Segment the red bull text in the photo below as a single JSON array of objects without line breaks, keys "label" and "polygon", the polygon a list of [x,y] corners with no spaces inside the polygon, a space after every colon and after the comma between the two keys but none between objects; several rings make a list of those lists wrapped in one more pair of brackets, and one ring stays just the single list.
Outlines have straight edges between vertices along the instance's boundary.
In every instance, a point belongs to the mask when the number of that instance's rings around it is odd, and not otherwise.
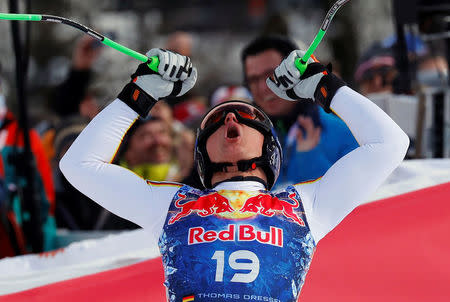
[{"label": "red bull text", "polygon": [[269,232],[256,229],[254,226],[245,224],[242,225],[230,224],[227,229],[219,231],[213,230],[206,230],[202,227],[194,227],[189,229],[188,236],[188,245],[206,243],[210,243],[219,240],[224,242],[229,241],[256,241],[260,243],[279,247],[283,247],[283,229],[271,226]]}]

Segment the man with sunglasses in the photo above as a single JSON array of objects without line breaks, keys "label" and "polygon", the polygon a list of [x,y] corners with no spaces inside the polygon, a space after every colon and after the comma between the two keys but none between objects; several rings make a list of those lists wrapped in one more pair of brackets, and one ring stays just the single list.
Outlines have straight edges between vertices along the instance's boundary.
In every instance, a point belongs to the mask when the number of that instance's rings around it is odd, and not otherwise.
[{"label": "man with sunglasses", "polygon": [[[284,154],[283,166],[276,187],[280,187],[302,181],[310,181],[320,177],[340,158],[358,146],[356,141],[347,127],[339,118],[332,114],[327,114],[313,101],[291,102],[277,96],[266,84],[266,79],[287,55],[299,47],[291,40],[282,36],[261,36],[248,43],[241,53],[241,61],[243,68],[245,83],[252,95],[254,103],[267,113],[273,123],[283,148]],[[310,165],[310,161],[314,161],[315,165]]]},{"label": "man with sunglasses", "polygon": [[68,180],[82,192],[112,212],[136,223],[149,231],[149,240],[159,243],[164,266],[168,301],[297,301],[317,243],[359,204],[365,200],[402,161],[409,143],[407,136],[385,113],[367,99],[346,86],[319,63],[311,63],[302,77],[293,62],[303,52],[294,50],[280,65],[267,83],[278,96],[288,100],[314,99],[328,112],[335,111],[349,126],[361,146],[336,162],[319,181],[288,186],[276,193],[269,192],[279,175],[281,160],[281,149],[277,138],[272,132],[272,123],[264,112],[250,104],[239,101],[229,101],[212,108],[204,117],[198,130],[195,151],[196,164],[202,181],[207,189],[202,191],[182,184],[145,180],[125,169],[111,163],[124,135],[139,116],[146,116],[156,101],[169,95],[179,96],[192,88],[198,74],[187,57],[159,49],[153,49],[146,54],[150,57],[156,55],[160,58],[158,73],[151,71],[146,64],[141,64],[116,100],[101,112],[83,131],[60,162],[61,169]]}]

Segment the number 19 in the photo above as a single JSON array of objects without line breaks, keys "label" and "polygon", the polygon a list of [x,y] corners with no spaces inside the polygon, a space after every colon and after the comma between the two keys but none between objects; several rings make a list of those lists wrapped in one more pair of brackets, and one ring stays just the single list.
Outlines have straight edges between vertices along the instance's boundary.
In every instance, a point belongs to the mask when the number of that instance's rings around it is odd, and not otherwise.
[{"label": "number 19", "polygon": [[[258,258],[256,254],[250,251],[246,250],[239,250],[230,254],[228,259],[228,263],[231,268],[235,270],[250,270],[250,273],[235,273],[230,281],[232,282],[249,283],[254,281],[257,277],[259,273],[260,263]],[[215,251],[211,259],[217,260],[215,279],[216,282],[223,282],[223,278],[225,262],[225,255],[224,251]],[[251,262],[238,262],[238,260],[248,260]]]}]

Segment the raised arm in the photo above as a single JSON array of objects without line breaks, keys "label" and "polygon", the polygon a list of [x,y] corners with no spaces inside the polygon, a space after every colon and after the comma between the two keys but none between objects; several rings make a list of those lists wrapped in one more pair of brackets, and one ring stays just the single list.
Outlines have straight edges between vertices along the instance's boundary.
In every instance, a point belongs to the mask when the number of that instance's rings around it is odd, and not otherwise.
[{"label": "raised arm", "polygon": [[[339,222],[357,206],[365,201],[398,165],[403,160],[409,144],[409,138],[392,119],[368,99],[349,88],[339,79],[318,63],[310,64],[302,77],[296,69],[293,61],[301,52],[295,51],[275,71],[276,77],[272,80],[268,80],[268,85],[273,91],[286,99],[312,98],[324,107],[325,111],[329,112],[333,111],[347,124],[360,146],[337,161],[318,182],[296,186],[302,198],[310,227],[314,237],[317,242],[336,226]],[[284,86],[278,78],[286,76],[291,84]]]},{"label": "raised arm", "polygon": [[132,81],[127,84],[117,99],[108,106],[93,119],[74,142],[60,162],[60,169],[72,185],[80,191],[110,211],[143,227],[150,228],[156,228],[161,227],[171,198],[179,187],[173,186],[152,186],[131,171],[111,163],[127,131],[139,116],[145,117],[153,106],[158,100],[171,94],[182,95],[192,87],[196,80],[196,70],[192,66],[189,59],[180,55],[165,51],[155,49],[146,54],[150,56],[158,55],[160,59],[159,74],[152,72],[145,64],[141,64],[132,76]]}]

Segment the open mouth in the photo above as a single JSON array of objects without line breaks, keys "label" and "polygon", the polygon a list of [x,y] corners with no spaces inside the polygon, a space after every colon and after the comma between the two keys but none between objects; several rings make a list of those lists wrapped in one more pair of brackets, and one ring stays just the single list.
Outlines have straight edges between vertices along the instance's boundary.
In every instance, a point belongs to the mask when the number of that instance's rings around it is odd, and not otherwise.
[{"label": "open mouth", "polygon": [[226,138],[229,139],[234,140],[238,138],[239,138],[240,134],[238,127],[235,125],[231,124],[227,127],[226,132]]}]

